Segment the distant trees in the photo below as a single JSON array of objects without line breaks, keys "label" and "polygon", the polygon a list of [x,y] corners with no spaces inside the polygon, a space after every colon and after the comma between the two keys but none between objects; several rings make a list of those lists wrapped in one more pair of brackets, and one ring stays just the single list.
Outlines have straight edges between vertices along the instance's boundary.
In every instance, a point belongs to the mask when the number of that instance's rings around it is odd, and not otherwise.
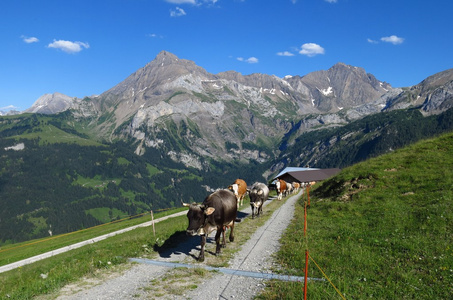
[{"label": "distant trees", "polygon": [[298,137],[293,145],[286,150],[285,160],[301,165],[312,162],[316,154],[313,149],[323,150],[324,155],[316,161],[316,167],[325,168],[337,167],[342,168],[364,160],[410,144],[424,138],[431,137],[453,130],[453,108],[439,115],[423,116],[418,109],[400,110],[372,115],[338,128],[319,130],[306,133]]}]

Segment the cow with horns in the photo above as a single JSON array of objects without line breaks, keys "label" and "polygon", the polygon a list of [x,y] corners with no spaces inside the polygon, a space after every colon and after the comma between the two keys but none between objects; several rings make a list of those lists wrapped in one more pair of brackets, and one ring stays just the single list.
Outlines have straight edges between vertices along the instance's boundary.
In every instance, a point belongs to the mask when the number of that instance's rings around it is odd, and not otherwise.
[{"label": "cow with horns", "polygon": [[255,215],[255,209],[256,211],[256,215],[259,216],[262,214],[262,209],[265,201],[268,199],[269,195],[269,189],[267,185],[263,183],[255,182],[249,192],[250,202],[252,213],[252,219],[254,219]]},{"label": "cow with horns", "polygon": [[216,255],[220,253],[221,246],[220,241],[220,235],[223,234],[223,241],[222,246],[226,247],[225,236],[225,231],[228,226],[230,229],[230,233],[229,238],[230,242],[234,242],[234,224],[237,213],[237,201],[235,196],[230,190],[218,190],[206,197],[202,204],[191,204],[183,203],[183,206],[190,207],[187,215],[189,223],[186,233],[191,236],[200,235],[201,237],[201,247],[200,254],[198,258],[199,261],[204,261],[204,253],[207,236],[213,231],[217,230],[215,235],[216,247]]}]

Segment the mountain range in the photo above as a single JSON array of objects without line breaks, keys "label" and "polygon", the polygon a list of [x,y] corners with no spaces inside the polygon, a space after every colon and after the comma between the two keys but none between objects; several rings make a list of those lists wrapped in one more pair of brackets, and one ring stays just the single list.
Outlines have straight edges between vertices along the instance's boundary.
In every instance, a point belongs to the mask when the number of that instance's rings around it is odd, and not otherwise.
[{"label": "mountain range", "polygon": [[[339,63],[326,70],[313,72],[303,76],[287,76],[283,78],[264,74],[243,75],[234,71],[211,74],[192,61],[181,59],[163,50],[149,63],[112,88],[97,96],[80,99],[56,93],[43,95],[26,112],[53,114],[69,110],[96,138],[110,141],[127,138],[137,143],[136,154],[142,154],[149,148],[159,148],[166,151],[173,159],[192,167],[203,169],[203,159],[226,160],[224,159],[267,161],[279,155],[278,146],[285,135],[297,129],[298,134],[321,128],[341,126],[375,113],[416,107],[426,115],[442,113],[453,105],[453,70],[448,70],[432,76],[415,86],[404,88],[394,88],[388,83],[377,79],[362,68]],[[171,139],[177,139],[179,143],[173,143]]]}]

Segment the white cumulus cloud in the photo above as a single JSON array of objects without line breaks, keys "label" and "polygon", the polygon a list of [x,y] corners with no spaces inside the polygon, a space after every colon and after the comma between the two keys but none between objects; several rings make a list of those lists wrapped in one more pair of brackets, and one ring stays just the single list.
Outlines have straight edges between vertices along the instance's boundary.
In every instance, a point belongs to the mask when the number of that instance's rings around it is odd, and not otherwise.
[{"label": "white cumulus cloud", "polygon": [[277,52],[277,55],[280,56],[294,56],[294,54],[288,51],[284,51],[282,52]]},{"label": "white cumulus cloud", "polygon": [[30,44],[28,43],[32,43],[39,42],[39,39],[35,37],[31,37],[21,36],[21,37],[24,42]]},{"label": "white cumulus cloud", "polygon": [[241,58],[243,57],[238,57],[237,60],[244,62],[251,63],[249,64],[257,63],[259,62],[258,58],[254,57],[251,57],[247,59]]},{"label": "white cumulus cloud", "polygon": [[393,35],[386,37],[382,37],[381,40],[382,41],[391,43],[395,45],[403,43],[404,39],[404,38],[399,37],[395,35]]},{"label": "white cumulus cloud", "polygon": [[317,44],[313,43],[307,43],[303,44],[300,51],[299,52],[300,54],[305,55],[311,57],[315,56],[319,54],[324,54],[325,52],[324,48]]},{"label": "white cumulus cloud", "polygon": [[52,48],[59,49],[67,53],[77,53],[81,51],[85,48],[85,49],[89,48],[89,44],[77,41],[73,42],[72,41],[58,40],[54,40],[54,41],[47,46],[47,47]]},{"label": "white cumulus cloud", "polygon": [[182,8],[178,7],[177,6],[175,10],[170,10],[170,16],[173,17],[178,17],[186,15],[186,13]]}]

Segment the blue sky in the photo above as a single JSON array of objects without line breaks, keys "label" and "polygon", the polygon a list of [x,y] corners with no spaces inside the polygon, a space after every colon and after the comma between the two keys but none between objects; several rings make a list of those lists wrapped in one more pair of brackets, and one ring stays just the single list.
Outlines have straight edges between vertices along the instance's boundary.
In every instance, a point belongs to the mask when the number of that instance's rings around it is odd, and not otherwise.
[{"label": "blue sky", "polygon": [[211,73],[234,70],[243,74],[262,73],[282,77],[288,75],[305,75],[316,70],[325,70],[339,62],[359,67],[396,87],[411,86],[436,73],[453,67],[453,33],[451,19],[453,1],[437,0],[424,1],[402,0],[81,0],[1,0],[0,8],[0,110],[13,107],[18,110],[27,110],[41,95],[57,92],[79,98],[99,94],[111,88],[154,59],[160,51],[166,50],[183,59],[191,60]]}]

